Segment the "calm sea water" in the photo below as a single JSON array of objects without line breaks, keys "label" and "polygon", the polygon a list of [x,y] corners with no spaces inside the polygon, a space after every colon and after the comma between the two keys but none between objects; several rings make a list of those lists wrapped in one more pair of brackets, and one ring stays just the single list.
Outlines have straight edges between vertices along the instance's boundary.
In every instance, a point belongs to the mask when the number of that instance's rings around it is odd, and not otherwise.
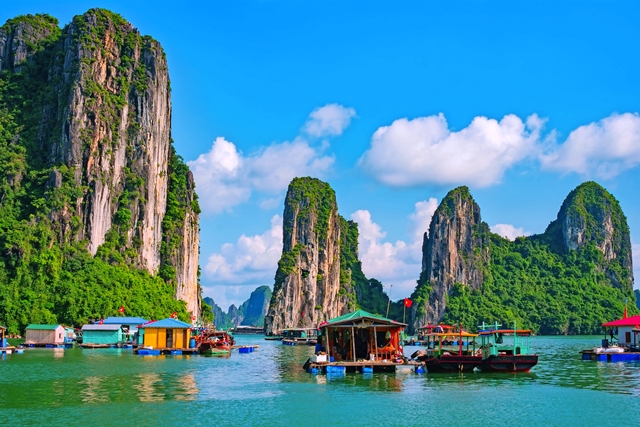
[{"label": "calm sea water", "polygon": [[[366,426],[469,425],[481,422],[486,425],[625,425],[636,421],[640,411],[640,364],[589,362],[580,361],[579,350],[597,345],[601,337],[533,337],[531,348],[540,355],[539,364],[528,374],[350,374],[340,377],[307,374],[300,367],[312,352],[311,347],[289,347],[257,336],[237,336],[238,344],[260,344],[260,350],[250,354],[233,353],[230,358],[192,356],[141,357],[132,354],[130,350],[107,349],[91,350],[71,349],[65,350],[31,349],[20,355],[9,355],[0,360],[0,425],[35,425],[54,424],[90,426],[121,425],[326,426]],[[407,347],[408,354],[419,347]]]}]

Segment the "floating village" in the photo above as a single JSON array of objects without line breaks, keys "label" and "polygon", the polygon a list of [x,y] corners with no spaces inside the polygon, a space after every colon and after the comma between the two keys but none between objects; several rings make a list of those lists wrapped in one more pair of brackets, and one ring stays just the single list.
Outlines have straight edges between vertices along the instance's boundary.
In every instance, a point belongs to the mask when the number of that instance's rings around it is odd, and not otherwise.
[{"label": "floating village", "polygon": [[[461,325],[429,324],[419,328],[416,335],[406,336],[405,329],[409,325],[361,310],[357,310],[319,324],[316,328],[286,328],[278,334],[265,335],[264,340],[279,341],[284,346],[314,346],[313,356],[299,362],[305,371],[311,374],[338,374],[388,372],[412,372],[419,374],[490,372],[513,373],[528,372],[538,364],[538,354],[531,351],[532,330],[518,328],[516,324],[505,326],[496,323],[479,325],[477,333],[471,333],[463,329]],[[3,358],[39,348],[48,349],[68,349],[76,346],[86,351],[97,351],[108,348],[128,349],[140,356],[184,356],[196,355],[230,357],[234,350],[243,355],[259,350],[259,344],[236,345],[234,335],[264,335],[264,329],[259,327],[242,326],[225,330],[187,323],[172,317],[160,320],[150,320],[138,317],[112,316],[76,329],[58,324],[32,324],[27,327],[24,342],[16,346],[9,345],[5,334],[6,328],[0,325],[0,353]],[[602,324],[604,335],[598,346],[581,351],[582,360],[605,362],[640,362],[640,315],[626,316],[626,311],[622,318]]]}]

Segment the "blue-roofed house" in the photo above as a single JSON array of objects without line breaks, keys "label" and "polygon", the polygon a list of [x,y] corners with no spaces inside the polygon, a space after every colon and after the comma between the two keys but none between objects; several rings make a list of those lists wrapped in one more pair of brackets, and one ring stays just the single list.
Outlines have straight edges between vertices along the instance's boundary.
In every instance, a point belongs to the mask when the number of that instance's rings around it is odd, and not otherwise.
[{"label": "blue-roofed house", "polygon": [[190,330],[192,325],[173,318],[168,318],[150,323],[141,326],[140,329],[143,335],[143,345],[155,349],[185,349],[189,348]]}]

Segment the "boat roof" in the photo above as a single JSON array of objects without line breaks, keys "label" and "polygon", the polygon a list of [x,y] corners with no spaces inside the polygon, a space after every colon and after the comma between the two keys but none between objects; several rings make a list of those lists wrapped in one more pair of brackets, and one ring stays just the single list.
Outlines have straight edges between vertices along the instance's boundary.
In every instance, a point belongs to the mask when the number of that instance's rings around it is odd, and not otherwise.
[{"label": "boat roof", "polygon": [[408,325],[377,315],[373,314],[361,309],[346,314],[332,319],[327,322],[328,323],[320,327],[333,326],[343,324],[355,323],[358,321],[363,321],[367,319],[374,321],[378,325],[383,324],[379,326],[390,326],[405,327]]},{"label": "boat roof", "polygon": [[31,324],[26,327],[26,329],[31,330],[54,330],[63,325],[57,324]]},{"label": "boat roof", "polygon": [[452,333],[430,333],[425,335],[425,336],[436,337],[459,337],[460,335],[463,337],[476,337],[479,335],[477,334],[469,333],[465,331],[461,332],[463,333],[458,332]]},{"label": "boat roof", "polygon": [[605,323],[602,324],[603,327],[609,327],[630,326],[635,327],[639,325],[640,325],[640,315],[634,315],[636,316],[632,316],[613,321]]},{"label": "boat roof", "polygon": [[115,324],[87,324],[82,326],[82,331],[96,331],[100,330],[105,331],[113,331],[120,330],[122,326]]},{"label": "boat roof", "polygon": [[191,329],[192,325],[173,318],[166,318],[161,320],[153,322],[140,326],[140,328],[160,328],[173,329],[171,328],[180,329]]},{"label": "boat roof", "polygon": [[417,329],[431,329],[439,327],[446,328],[454,328],[456,327],[452,325],[442,324],[433,324],[435,325],[427,324],[429,325],[425,325]]},{"label": "boat roof", "polygon": [[[479,331],[478,335],[490,335],[500,333],[504,335],[505,334],[512,334],[514,333],[514,329],[493,329],[491,330],[483,330]],[[528,335],[532,334],[532,330],[515,330],[516,335]]]},{"label": "boat roof", "polygon": [[121,317],[111,316],[113,317],[108,317],[103,320],[103,324],[115,324],[136,325],[140,325],[148,322],[148,320],[140,317]]}]

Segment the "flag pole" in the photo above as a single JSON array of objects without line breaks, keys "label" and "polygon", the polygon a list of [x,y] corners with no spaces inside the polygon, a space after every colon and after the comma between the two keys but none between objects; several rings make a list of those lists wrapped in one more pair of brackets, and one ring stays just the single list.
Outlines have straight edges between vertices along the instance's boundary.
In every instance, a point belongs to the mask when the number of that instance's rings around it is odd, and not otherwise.
[{"label": "flag pole", "polygon": [[386,314],[385,318],[386,317],[388,318],[389,309],[390,305],[390,301],[391,297],[390,296],[391,290],[393,285],[391,283],[390,288],[390,289],[388,297],[388,304]]}]

